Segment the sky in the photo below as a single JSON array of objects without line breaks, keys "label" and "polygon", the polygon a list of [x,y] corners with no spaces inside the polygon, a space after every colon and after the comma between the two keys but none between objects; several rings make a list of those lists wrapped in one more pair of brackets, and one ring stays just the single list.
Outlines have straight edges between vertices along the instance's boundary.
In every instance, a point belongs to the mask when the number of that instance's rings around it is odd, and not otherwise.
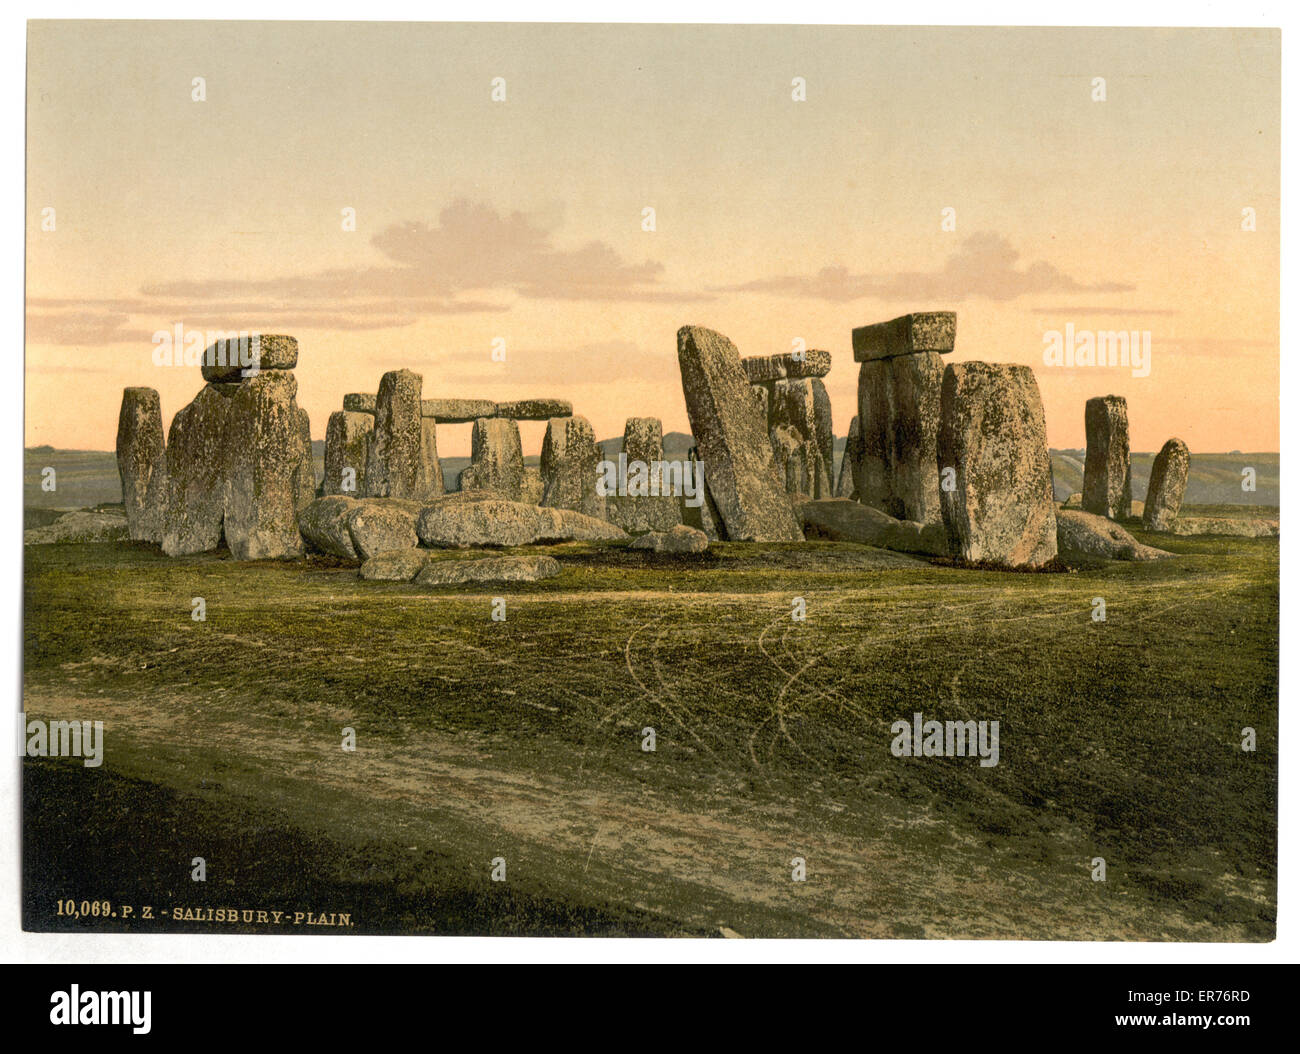
[{"label": "sky", "polygon": [[[318,440],[346,392],[374,392],[384,371],[406,367],[423,375],[424,397],[568,398],[601,438],[620,435],[628,416],[660,416],[665,431],[689,431],[676,357],[676,329],[694,323],[726,333],[745,356],[819,347],[834,357],[827,383],[839,436],[857,410],[851,329],[917,310],[956,310],[958,338],[949,358],[1034,366],[1053,447],[1083,447],[1085,400],[1106,393],[1127,397],[1132,449],[1153,450],[1178,435],[1196,452],[1278,450],[1280,34],[1270,30],[925,29],[848,27],[35,21],[28,24],[26,444],[112,450],[122,387],[158,388],[165,425],[203,386],[198,367],[155,365],[155,334],[176,330],[290,333],[299,339],[298,394]],[[1072,330],[1150,333],[1150,369],[1045,364],[1047,334]],[[468,454],[469,425],[439,428],[440,454]],[[537,453],[544,425],[524,429],[525,453]]]}]

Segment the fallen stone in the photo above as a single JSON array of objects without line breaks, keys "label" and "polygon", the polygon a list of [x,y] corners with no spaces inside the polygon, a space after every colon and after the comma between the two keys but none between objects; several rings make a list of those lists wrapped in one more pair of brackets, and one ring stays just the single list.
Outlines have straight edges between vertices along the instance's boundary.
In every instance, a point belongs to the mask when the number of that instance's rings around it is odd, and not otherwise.
[{"label": "fallen stone", "polygon": [[344,411],[368,414],[373,417],[376,411],[377,397],[374,393],[350,393],[344,395],[343,404]]},{"label": "fallen stone", "polygon": [[902,552],[942,556],[948,554],[948,543],[945,528],[940,524],[924,524],[913,521],[898,520],[875,508],[842,498],[804,502],[798,508],[806,539],[850,542]]},{"label": "fallen stone", "polygon": [[572,405],[569,401],[554,399],[525,399],[511,402],[497,403],[495,409],[495,416],[513,420],[543,421],[558,417],[568,417],[573,415]]},{"label": "fallen stone", "polygon": [[124,541],[129,539],[128,517],[122,512],[114,510],[80,510],[67,513],[52,523],[24,531],[24,545],[43,544],[92,543]]},{"label": "fallen stone", "polygon": [[418,503],[387,499],[372,499],[358,503],[350,512],[346,523],[357,556],[363,561],[381,553],[396,550],[415,548],[419,542],[415,527],[422,507]]},{"label": "fallen stone", "polygon": [[1171,525],[1170,530],[1173,534],[1185,536],[1202,535],[1217,535],[1252,538],[1275,538],[1280,536],[1279,520],[1266,518],[1248,518],[1242,519],[1229,517],[1179,516]]},{"label": "fallen stone", "polygon": [[1085,511],[1115,519],[1129,517],[1131,510],[1131,476],[1127,408],[1126,400],[1121,396],[1092,397],[1086,402],[1085,419],[1087,442],[1083,489],[1083,507]]},{"label": "fallen stone", "polygon": [[781,542],[802,540],[802,534],[782,478],[778,475],[768,431],[743,370],[737,348],[723,335],[701,327],[685,326],[678,331],[678,356],[688,413],[699,456],[706,469],[707,484],[730,540]]},{"label": "fallen stone", "polygon": [[855,328],[852,332],[852,342],[855,362],[868,362],[886,358],[924,353],[944,354],[953,350],[955,342],[956,312],[939,311],[911,313],[886,322]]},{"label": "fallen stone", "polygon": [[1186,443],[1177,438],[1172,438],[1165,443],[1153,462],[1142,516],[1144,527],[1149,530],[1158,531],[1169,530],[1177,516],[1184,498],[1190,465],[1190,454]]},{"label": "fallen stone", "polygon": [[515,421],[502,418],[478,419],[473,426],[471,450],[471,464],[461,472],[460,491],[488,491],[508,501],[517,501],[522,494],[523,476],[523,460],[519,428]]},{"label": "fallen stone", "polygon": [[216,341],[205,350],[202,365],[202,378],[209,383],[236,383],[253,376],[262,371],[277,370],[291,370],[296,367],[298,355],[298,341],[292,336],[273,334],[255,334],[243,339],[235,338]]},{"label": "fallen stone", "polygon": [[555,577],[561,573],[561,564],[551,556],[539,556],[507,555],[472,559],[434,560],[426,562],[414,579],[417,585],[436,586],[473,583],[537,581]]},{"label": "fallen stone", "polygon": [[1049,563],[1057,554],[1056,515],[1042,401],[1033,371],[1027,366],[971,362],[948,365],[943,378],[937,461],[945,481],[940,490],[943,520],[947,531],[950,553],[970,562],[1032,569]]},{"label": "fallen stone", "polygon": [[438,548],[481,546],[511,547],[531,544],[577,540],[619,540],[628,538],[626,532],[606,522],[571,510],[539,507],[494,498],[475,501],[444,500],[424,506],[417,523],[418,536],[422,545]]},{"label": "fallen stone", "polygon": [[826,376],[831,369],[831,356],[829,352],[820,350],[808,350],[801,353],[790,352],[771,355],[741,358],[741,364],[751,384],[787,379],[818,378]]},{"label": "fallen stone", "polygon": [[1074,492],[1067,498],[1062,507],[1068,509],[1082,509],[1082,494],[1079,492]]},{"label": "fallen stone", "polygon": [[1109,519],[1079,510],[1064,509],[1057,512],[1057,533],[1058,553],[1063,562],[1070,564],[1096,559],[1143,561],[1169,557],[1173,554],[1138,542],[1132,535]]},{"label": "fallen stone", "polygon": [[944,362],[938,353],[925,352],[864,362],[860,368],[858,394],[861,452],[858,462],[858,500],[896,518],[935,524],[941,521],[938,468],[936,461]]},{"label": "fallen stone", "polygon": [[357,499],[344,495],[328,495],[315,500],[298,514],[298,527],[309,548],[319,552],[345,559],[356,559],[358,555],[349,528],[349,520],[352,513],[360,504]]},{"label": "fallen stone", "polygon": [[421,412],[423,417],[433,419],[439,423],[456,424],[470,423],[478,419],[495,417],[497,413],[497,404],[491,400],[450,398],[452,399],[422,399]]},{"label": "fallen stone", "polygon": [[152,388],[132,387],[123,390],[116,442],[116,458],[121,485],[128,537],[133,540],[161,543],[165,528],[168,483],[159,394]]},{"label": "fallen stone", "polygon": [[327,424],[322,491],[325,495],[341,494],[357,497],[365,493],[366,464],[370,439],[374,426],[374,415],[348,411],[337,411],[331,414]]},{"label": "fallen stone", "polygon": [[709,546],[709,538],[703,531],[683,524],[679,524],[666,531],[652,531],[637,538],[629,545],[629,549],[644,549],[659,553],[690,554],[705,552]]},{"label": "fallen stone", "polygon": [[421,415],[422,376],[407,369],[383,374],[376,402],[374,429],[369,439],[364,493],[371,497],[423,499],[435,496],[433,479],[425,459],[425,437]]},{"label": "fallen stone", "polygon": [[600,454],[596,446],[593,429],[584,416],[552,417],[548,424],[540,455],[540,471],[544,486],[542,506],[569,509],[602,519],[606,516],[606,497],[598,492]]},{"label": "fallen stone", "polygon": [[361,565],[359,573],[361,579],[410,582],[435,555],[425,549],[411,548],[402,550],[390,550],[373,556]]}]

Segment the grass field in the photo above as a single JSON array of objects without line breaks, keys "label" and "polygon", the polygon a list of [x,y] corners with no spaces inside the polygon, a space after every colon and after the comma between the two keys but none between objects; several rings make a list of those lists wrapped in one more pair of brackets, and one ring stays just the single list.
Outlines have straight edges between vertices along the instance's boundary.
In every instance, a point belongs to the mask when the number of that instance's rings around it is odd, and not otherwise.
[{"label": "grass field", "polygon": [[[25,698],[27,718],[105,721],[105,764],[87,769],[74,759],[25,761],[25,913],[29,928],[340,933],[289,921],[293,912],[347,913],[350,932],[815,936],[1166,940],[1271,940],[1275,923],[1278,542],[1138,535],[1180,558],[1053,575],[970,572],[850,544],[718,545],[700,557],[676,561],[598,544],[548,547],[565,568],[557,580],[490,590],[360,582],[353,568],[329,562],[238,564],[221,555],[168,560],[146,545],[54,545],[26,547]],[[987,769],[971,758],[895,758],[889,725],[918,711],[928,718],[999,720],[1001,763]],[[281,910],[281,923],[192,921],[182,908]],[[60,917],[55,903],[67,899],[134,907],[131,919]],[[506,597],[506,621],[491,621],[492,596]],[[190,880],[192,858],[206,859],[207,882]],[[1241,750],[1243,727],[1257,730],[1258,750]],[[205,598],[207,621],[191,620],[191,599]],[[807,881],[792,881],[792,858],[806,859]],[[494,858],[506,859],[506,882],[490,881]],[[807,621],[792,620],[792,597],[807,601]],[[357,750],[341,750],[344,727],[356,729]],[[1092,881],[1093,858],[1106,859],[1106,881]],[[1091,620],[1096,596],[1106,599],[1106,622]],[[643,728],[655,729],[656,750],[642,751]]]}]

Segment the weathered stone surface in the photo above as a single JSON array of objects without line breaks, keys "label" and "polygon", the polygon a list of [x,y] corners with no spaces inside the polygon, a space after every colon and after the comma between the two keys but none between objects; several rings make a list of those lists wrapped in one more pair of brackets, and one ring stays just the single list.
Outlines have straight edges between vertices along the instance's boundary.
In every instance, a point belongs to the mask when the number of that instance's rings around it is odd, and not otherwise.
[{"label": "weathered stone surface", "polygon": [[1200,535],[1216,535],[1257,538],[1280,537],[1280,525],[1278,520],[1264,517],[1250,518],[1187,516],[1180,515],[1173,522],[1170,529],[1173,534],[1185,536]]},{"label": "weathered stone surface", "polygon": [[373,417],[376,411],[377,397],[374,393],[349,393],[344,395],[343,406],[343,411],[368,414]]},{"label": "weathered stone surface", "polygon": [[352,513],[360,504],[356,499],[345,495],[327,495],[314,501],[298,514],[298,528],[310,549],[345,559],[356,559],[358,555],[349,530],[349,520]]},{"label": "weathered stone surface", "polygon": [[372,499],[358,503],[350,512],[346,523],[357,556],[363,561],[386,551],[414,548],[420,543],[415,528],[421,509],[419,503],[385,499]]},{"label": "weathered stone surface", "polygon": [[240,386],[207,384],[191,402],[175,414],[170,427],[166,449],[168,497],[162,548],[168,556],[186,555],[215,550],[221,541],[228,485],[227,462],[235,440],[227,441],[227,426],[234,392]]},{"label": "weathered stone surface", "polygon": [[814,496],[820,498],[832,497],[834,473],[834,439],[831,401],[824,384],[820,379],[813,378],[808,381],[812,395],[814,432],[812,437],[821,461],[818,478],[818,491]]},{"label": "weathered stone surface", "polygon": [[834,494],[838,498],[846,498],[855,501],[859,500],[857,482],[857,475],[861,472],[862,444],[860,430],[860,419],[858,415],[854,415],[851,421],[842,457]]},{"label": "weathered stone surface", "polygon": [[424,432],[421,415],[422,377],[407,369],[384,373],[376,401],[374,429],[368,444],[365,489],[366,496],[422,499],[435,496],[434,487],[424,455]]},{"label": "weathered stone surface", "polygon": [[296,473],[302,462],[302,436],[296,402],[297,383],[291,371],[264,370],[239,384],[230,399],[225,429],[226,443],[225,460],[229,467],[223,522],[225,541],[235,560],[276,559],[301,555],[304,546],[297,525]]},{"label": "weathered stone surface", "polygon": [[570,509],[601,519],[606,517],[606,497],[598,492],[599,465],[601,458],[590,423],[583,416],[551,417],[541,449],[540,469],[544,487],[542,506]]},{"label": "weathered stone surface", "polygon": [[1170,529],[1180,510],[1184,497],[1190,465],[1190,452],[1185,442],[1177,438],[1171,438],[1164,445],[1153,461],[1142,517],[1144,526],[1147,530],[1165,531]]},{"label": "weathered stone surface", "polygon": [[936,461],[941,393],[945,366],[939,354],[928,352],[864,362],[860,368],[858,396],[861,455],[858,461],[858,500],[896,518],[928,523],[940,522],[939,482]]},{"label": "weathered stone surface", "polygon": [[167,499],[167,472],[159,393],[151,388],[133,387],[124,389],[120,411],[116,444],[116,456],[129,539],[161,543],[165,527]]},{"label": "weathered stone surface", "polygon": [[429,550],[415,548],[400,550],[391,550],[380,553],[365,561],[360,567],[359,574],[362,579],[410,582],[434,556]]},{"label": "weathered stone surface", "polygon": [[435,419],[421,418],[421,453],[424,474],[427,480],[427,487],[424,497],[435,498],[442,495],[445,491],[443,472],[437,446],[437,423]]},{"label": "weathered stone surface", "polygon": [[751,384],[751,391],[759,407],[761,418],[764,422],[768,422],[770,418],[770,408],[772,393],[772,382]]},{"label": "weathered stone surface", "polygon": [[898,520],[877,509],[846,499],[807,501],[797,508],[807,539],[853,542],[901,552],[946,555],[948,551],[947,534],[942,524],[924,524],[913,521]]},{"label": "weathered stone surface", "polygon": [[731,541],[801,541],[802,533],[773,458],[768,431],[743,370],[736,347],[723,335],[701,327],[685,326],[678,331],[678,357],[688,414],[700,457],[705,467],[708,487]]},{"label": "weathered stone surface", "polygon": [[652,531],[637,538],[629,545],[629,549],[645,549],[660,553],[689,554],[706,552],[709,545],[709,538],[703,531],[683,524],[679,524],[666,531]]},{"label": "weathered stone surface", "polygon": [[525,465],[523,471],[523,479],[520,499],[523,504],[541,505],[545,490],[545,486],[540,467],[535,465]]},{"label": "weathered stone surface", "polygon": [[573,415],[572,404],[566,400],[538,398],[499,403],[495,407],[495,416],[513,420],[542,421],[557,417],[568,417]]},{"label": "weathered stone surface", "polygon": [[442,423],[470,423],[481,418],[496,417],[497,405],[494,401],[481,399],[441,398],[422,400],[421,411],[423,417],[430,418]]},{"label": "weathered stone surface", "polygon": [[495,498],[473,501],[448,499],[425,505],[417,523],[417,532],[422,545],[440,548],[479,546],[510,547],[537,543],[576,540],[618,540],[627,538],[626,532],[604,521],[566,509],[544,508]]},{"label": "weathered stone surface", "polygon": [[[327,426],[322,491],[324,495],[342,494],[355,497],[364,495],[368,448],[374,425],[374,415],[348,411],[337,411],[331,414]],[[351,474],[346,473],[347,468],[352,470]]]},{"label": "weathered stone surface", "polygon": [[309,414],[299,406],[296,412],[297,429],[300,440],[300,454],[297,466],[294,470],[295,512],[299,512],[316,498],[316,482]]},{"label": "weathered stone surface", "polygon": [[793,352],[742,358],[741,364],[750,383],[770,382],[783,379],[818,378],[826,376],[831,369],[831,354],[822,350],[807,350],[799,357]]},{"label": "weathered stone surface", "polygon": [[820,379],[779,380],[773,383],[768,422],[770,438],[779,473],[785,473],[787,493],[815,498],[830,497],[830,449],[833,439],[830,434],[829,417],[830,411],[829,398]]},{"label": "weathered stone surface", "polygon": [[810,469],[816,469],[810,463],[807,444],[791,427],[778,426],[771,429],[769,438],[778,475],[782,480],[786,493],[795,499],[801,501],[812,497],[814,487],[810,477]]},{"label": "weathered stone surface", "polygon": [[1126,399],[1118,395],[1090,398],[1086,403],[1085,418],[1087,441],[1083,489],[1083,507],[1085,511],[1115,519],[1129,517],[1131,509],[1131,472]]},{"label": "weathered stone surface", "polygon": [[291,370],[296,367],[298,355],[298,341],[292,336],[273,334],[254,334],[241,341],[236,337],[217,341],[204,350],[202,366],[202,378],[209,383],[236,383],[245,379],[245,371],[249,371],[249,376],[255,376],[257,372],[272,370]]},{"label": "weathered stone surface", "polygon": [[427,561],[414,579],[417,585],[436,586],[473,583],[537,581],[555,577],[561,573],[561,564],[551,556],[507,555],[468,559],[443,559]]},{"label": "weathered stone surface", "polygon": [[886,358],[923,353],[941,354],[952,351],[955,343],[956,316],[955,312],[918,312],[898,317],[890,321],[857,328],[852,331],[852,342],[855,362],[867,362]]},{"label": "weathered stone surface", "polygon": [[1043,408],[1034,372],[1027,366],[969,362],[947,366],[942,387],[938,453],[940,471],[953,470],[954,489],[941,488],[942,513],[951,553],[968,561],[1034,569],[1050,562],[1057,553],[1056,519]]},{"label": "weathered stone surface", "polygon": [[[696,451],[693,447],[688,456],[691,472],[689,479],[690,486],[684,489],[679,505],[682,523],[703,531],[710,541],[728,540],[715,502],[709,493],[703,465],[698,459]],[[685,494],[686,489],[692,490],[692,494]]]},{"label": "weathered stone surface", "polygon": [[1174,555],[1165,551],[1139,543],[1131,534],[1109,519],[1078,510],[1064,509],[1057,511],[1057,531],[1058,553],[1062,561],[1069,565],[1101,559],[1136,561],[1152,560]]},{"label": "weathered stone surface", "polygon": [[623,477],[627,494],[612,493],[606,499],[606,514],[608,519],[629,532],[666,531],[681,522],[684,489],[676,471],[660,472],[654,466],[662,464],[664,457],[661,420],[657,418],[634,417],[626,419],[621,458],[614,461],[617,476]]},{"label": "weathered stone surface", "polygon": [[1082,494],[1079,492],[1072,492],[1061,507],[1068,509],[1082,509]]},{"label": "weathered stone surface", "polygon": [[519,428],[515,421],[502,418],[478,419],[473,426],[471,450],[471,464],[460,473],[460,491],[489,491],[508,501],[517,501],[522,494],[523,478],[523,459]]},{"label": "weathered stone surface", "polygon": [[128,539],[128,519],[123,512],[116,510],[79,510],[68,513],[51,523],[41,527],[31,528],[24,531],[24,545],[123,541]]}]

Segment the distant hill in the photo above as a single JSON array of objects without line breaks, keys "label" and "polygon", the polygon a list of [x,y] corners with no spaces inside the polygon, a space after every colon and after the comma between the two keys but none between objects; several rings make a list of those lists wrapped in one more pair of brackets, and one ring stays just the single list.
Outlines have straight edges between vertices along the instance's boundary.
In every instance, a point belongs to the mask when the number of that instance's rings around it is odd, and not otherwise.
[{"label": "distant hill", "polygon": [[[90,507],[122,501],[115,456],[112,452],[60,450],[46,445],[25,450],[23,503],[25,507],[66,509]],[[1231,453],[1193,453],[1185,501],[1199,505],[1234,504],[1280,506],[1280,455],[1276,453]],[[1084,450],[1051,450],[1054,494],[1062,502],[1071,494],[1082,490]],[[1132,453],[1133,498],[1144,500],[1154,453]],[[689,433],[671,432],[664,436],[665,459],[684,460],[695,441]],[[441,458],[445,481],[450,490],[458,486],[458,475],[471,462],[468,457]],[[616,457],[622,448],[622,436],[598,441],[604,457]],[[1256,492],[1241,492],[1241,468],[1249,466],[1256,470]],[[323,479],[324,442],[316,439],[312,444],[317,480]],[[55,468],[56,491],[48,492],[41,489],[42,471],[46,466]],[[836,478],[846,439],[837,436],[834,443]],[[526,456],[525,464],[537,465],[537,454]]]}]

